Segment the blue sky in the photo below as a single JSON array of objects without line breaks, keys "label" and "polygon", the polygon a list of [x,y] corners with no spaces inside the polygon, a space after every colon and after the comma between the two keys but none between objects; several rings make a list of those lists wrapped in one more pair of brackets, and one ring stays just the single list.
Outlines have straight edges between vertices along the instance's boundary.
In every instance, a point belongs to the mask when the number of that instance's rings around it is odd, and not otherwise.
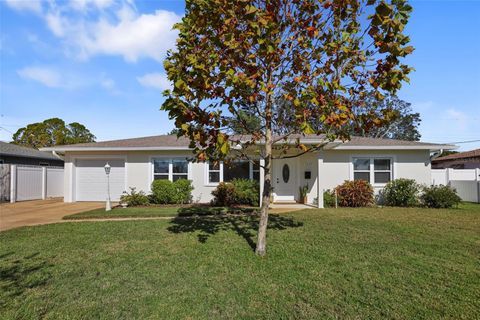
[{"label": "blue sky", "polygon": [[[0,4],[0,115],[0,140],[9,141],[12,133],[22,126],[52,117],[63,118],[67,123],[76,121],[84,124],[101,140],[163,134],[173,128],[173,124],[159,108],[163,100],[161,91],[170,85],[164,76],[162,63],[166,50],[173,46],[176,35],[170,26],[180,19],[184,12],[184,1],[85,0],[57,1],[2,0]],[[412,103],[415,110],[420,112],[423,120],[421,126],[422,140],[432,142],[451,142],[480,139],[480,1],[440,1],[411,1],[414,9],[407,31],[416,50],[406,61],[417,70],[411,76],[411,83],[405,85],[399,93],[400,98]],[[480,148],[480,142],[460,144],[462,150]]]}]

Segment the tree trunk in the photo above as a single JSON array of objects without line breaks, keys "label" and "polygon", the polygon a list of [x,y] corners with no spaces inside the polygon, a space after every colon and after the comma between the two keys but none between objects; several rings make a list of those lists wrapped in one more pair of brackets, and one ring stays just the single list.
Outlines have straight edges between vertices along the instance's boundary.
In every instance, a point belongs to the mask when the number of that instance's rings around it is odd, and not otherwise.
[{"label": "tree trunk", "polygon": [[266,131],[265,148],[264,180],[264,184],[262,196],[262,202],[258,232],[258,236],[256,250],[256,254],[262,256],[266,255],[266,236],[268,221],[268,210],[270,202],[270,196],[272,188],[272,177],[271,173],[272,165],[272,135],[271,130],[267,129]]}]

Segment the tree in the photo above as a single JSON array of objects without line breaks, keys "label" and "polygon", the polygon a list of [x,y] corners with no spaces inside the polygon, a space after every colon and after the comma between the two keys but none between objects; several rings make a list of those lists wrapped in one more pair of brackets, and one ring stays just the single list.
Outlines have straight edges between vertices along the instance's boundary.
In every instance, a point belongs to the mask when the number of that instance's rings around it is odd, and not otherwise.
[{"label": "tree", "polygon": [[74,144],[81,143],[94,142],[96,137],[83,125],[77,122],[72,122],[74,123],[70,123],[67,127],[68,132],[67,133],[67,138],[68,144]]},{"label": "tree", "polygon": [[177,135],[181,134],[181,130],[177,128],[174,128],[170,131],[166,133],[169,135]]},{"label": "tree", "polygon": [[[179,32],[175,50],[169,52],[164,64],[169,80],[173,82],[173,89],[164,91],[166,98],[162,106],[181,131],[179,135],[188,137],[198,161],[218,161],[234,157],[248,158],[253,146],[259,150],[264,162],[264,181],[256,253],[263,256],[266,251],[266,236],[272,180],[272,160],[296,156],[322,148],[329,140],[349,138],[351,122],[356,119],[353,104],[364,100],[369,90],[380,100],[386,93],[396,93],[412,69],[399,61],[414,50],[408,44],[409,38],[402,33],[407,22],[412,8],[403,0],[349,0],[339,1],[289,0],[204,0],[200,1],[186,0],[186,15],[175,27]],[[288,102],[288,113],[294,115],[290,130],[274,136],[274,131],[284,120],[275,110],[278,98]],[[389,121],[393,116],[389,109],[362,118],[362,127],[368,130]],[[295,134],[325,134],[325,141],[315,145],[304,145],[297,139],[287,139]],[[248,136],[241,137],[230,135],[226,129],[232,116],[237,118]],[[260,129],[252,130],[242,119],[242,111],[259,119],[261,123]],[[292,148],[298,151],[290,156],[285,152]],[[312,128],[311,123],[318,123],[318,128]]]},{"label": "tree", "polygon": [[74,144],[78,143],[95,142],[95,136],[83,125],[77,122],[74,122],[66,125],[64,121],[58,118],[52,118],[38,123],[33,123],[17,130],[13,135],[13,139],[12,143],[34,148],[48,147],[57,145]]},{"label": "tree", "polygon": [[238,117],[230,117],[229,122],[227,126],[230,131],[235,134],[249,134],[249,133],[261,130],[261,120],[253,115],[255,114],[250,114],[243,110],[238,111]]},{"label": "tree", "polygon": [[[398,98],[397,96],[387,96],[382,100],[376,99],[373,94],[369,94],[361,105],[355,106],[356,121],[352,121],[351,135],[357,135],[378,138],[400,139],[401,140],[419,141],[421,137],[418,127],[421,121],[419,113],[413,113],[411,104]],[[377,113],[382,110],[390,110],[393,114],[391,121],[387,122],[380,126],[374,127],[367,131],[363,125],[363,119],[372,113]],[[382,117],[381,113],[376,116]]]}]

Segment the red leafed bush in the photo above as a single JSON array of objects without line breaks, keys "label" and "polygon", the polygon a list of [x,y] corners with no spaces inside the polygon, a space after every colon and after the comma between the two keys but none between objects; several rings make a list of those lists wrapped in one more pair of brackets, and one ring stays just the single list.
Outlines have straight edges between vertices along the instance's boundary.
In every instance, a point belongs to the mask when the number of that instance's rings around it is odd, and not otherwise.
[{"label": "red leafed bush", "polygon": [[345,207],[360,207],[371,206],[374,202],[374,193],[373,188],[369,182],[362,180],[357,180],[355,181],[346,181],[342,184],[336,187],[338,198],[338,205]]}]

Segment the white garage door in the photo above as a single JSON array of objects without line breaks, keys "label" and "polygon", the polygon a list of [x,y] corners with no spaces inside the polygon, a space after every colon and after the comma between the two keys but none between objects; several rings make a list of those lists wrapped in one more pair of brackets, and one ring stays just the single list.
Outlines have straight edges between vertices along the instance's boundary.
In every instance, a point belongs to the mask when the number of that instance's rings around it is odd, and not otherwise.
[{"label": "white garage door", "polygon": [[124,160],[118,159],[77,159],[76,164],[76,174],[75,178],[76,182],[76,201],[105,201],[107,197],[107,179],[104,168],[104,167],[107,162],[111,165],[110,180],[110,195],[112,201],[118,201],[120,197],[125,189],[125,164]]}]

